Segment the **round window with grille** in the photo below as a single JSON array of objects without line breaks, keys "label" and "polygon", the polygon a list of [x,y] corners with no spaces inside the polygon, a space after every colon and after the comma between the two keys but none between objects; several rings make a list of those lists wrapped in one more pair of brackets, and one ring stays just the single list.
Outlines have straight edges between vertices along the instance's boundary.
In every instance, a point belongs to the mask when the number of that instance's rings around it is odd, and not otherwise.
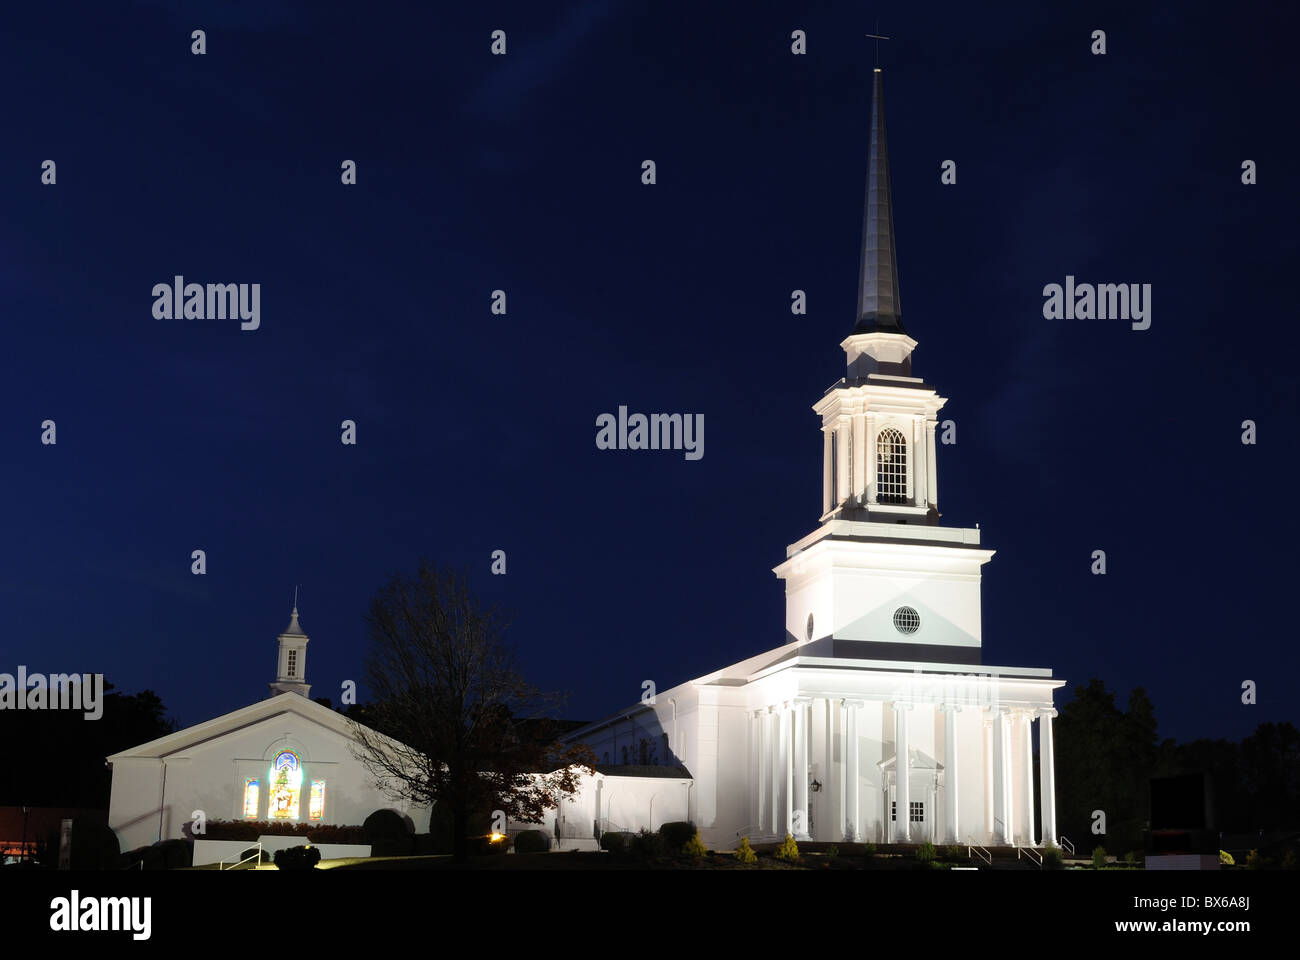
[{"label": "round window with grille", "polygon": [[893,624],[899,632],[908,635],[916,633],[920,625],[919,614],[912,607],[904,606],[897,609],[893,616]]}]

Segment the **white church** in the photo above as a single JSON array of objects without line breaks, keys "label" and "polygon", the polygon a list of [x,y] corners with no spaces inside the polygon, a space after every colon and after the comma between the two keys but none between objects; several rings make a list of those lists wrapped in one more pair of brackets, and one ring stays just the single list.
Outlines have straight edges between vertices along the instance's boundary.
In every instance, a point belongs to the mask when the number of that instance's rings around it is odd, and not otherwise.
[{"label": "white church", "polygon": [[[875,70],[857,323],[842,343],[848,372],[812,406],[822,420],[822,512],[815,530],[789,546],[774,574],[786,583],[785,644],[674,687],[569,734],[567,740],[589,744],[601,762],[579,796],[562,804],[547,825],[561,847],[587,845],[602,831],[656,829],[667,820],[691,820],[711,849],[732,849],[743,836],[754,842],[796,840],[1036,846],[1057,843],[1052,720],[1054,691],[1066,683],[1044,668],[987,665],[982,659],[981,570],[994,552],[981,546],[981,530],[941,525],[938,507],[936,436],[945,399],[912,371],[912,354],[917,345],[902,325],[880,70]],[[1034,776],[1033,739],[1037,736],[1041,763]]]},{"label": "white church", "polygon": [[390,809],[409,819],[415,832],[428,831],[430,807],[390,801],[353,753],[353,724],[341,714],[310,699],[306,676],[307,634],[301,629],[296,603],[287,627],[277,638],[277,671],[267,699],[108,757],[112,770],[109,821],[123,852],[183,836],[199,810],[205,820],[281,821],[306,824],[359,825],[375,810]]}]

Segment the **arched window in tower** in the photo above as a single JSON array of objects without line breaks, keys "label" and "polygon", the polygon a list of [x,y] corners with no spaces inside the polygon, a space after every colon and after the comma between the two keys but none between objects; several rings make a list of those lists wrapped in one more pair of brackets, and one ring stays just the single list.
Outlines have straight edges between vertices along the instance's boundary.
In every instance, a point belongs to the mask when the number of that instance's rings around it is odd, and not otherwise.
[{"label": "arched window in tower", "polygon": [[297,754],[289,749],[279,753],[273,760],[270,772],[270,793],[268,799],[268,816],[273,819],[299,820],[299,800],[302,777],[301,763]]},{"label": "arched window in tower", "polygon": [[877,485],[877,502],[884,504],[903,504],[907,502],[907,484],[906,443],[901,432],[893,428],[887,428],[878,434],[876,475]]}]

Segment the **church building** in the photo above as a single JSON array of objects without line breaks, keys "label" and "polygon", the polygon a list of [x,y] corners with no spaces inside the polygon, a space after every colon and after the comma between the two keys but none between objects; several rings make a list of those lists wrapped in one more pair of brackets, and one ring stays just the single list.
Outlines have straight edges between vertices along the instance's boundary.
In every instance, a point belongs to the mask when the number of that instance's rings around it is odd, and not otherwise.
[{"label": "church building", "polygon": [[[981,530],[940,523],[936,435],[945,398],[913,371],[914,340],[902,325],[881,74],[875,69],[856,322],[841,343],[848,370],[813,406],[822,430],[822,505],[815,529],[788,547],[775,573],[786,585],[785,643],[675,687],[571,733],[567,739],[589,745],[602,762],[579,796],[562,804],[549,825],[563,845],[611,830],[657,829],[665,820],[692,820],[710,848],[731,849],[745,836],[754,842],[797,840],[1036,846],[1057,843],[1053,732],[1053,692],[1065,684],[1046,668],[989,665],[983,661],[981,569],[995,554],[981,543]],[[663,770],[647,766],[647,745]],[[1034,736],[1041,762],[1035,775]]]},{"label": "church building", "polygon": [[199,810],[205,820],[279,821],[359,826],[374,811],[391,808],[409,819],[416,832],[428,831],[429,807],[390,802],[353,752],[353,724],[343,715],[310,699],[306,673],[307,636],[300,626],[296,603],[287,628],[279,635],[276,679],[269,684],[269,697],[254,704],[108,757],[113,772],[108,825],[116,832],[123,852],[184,836]]}]

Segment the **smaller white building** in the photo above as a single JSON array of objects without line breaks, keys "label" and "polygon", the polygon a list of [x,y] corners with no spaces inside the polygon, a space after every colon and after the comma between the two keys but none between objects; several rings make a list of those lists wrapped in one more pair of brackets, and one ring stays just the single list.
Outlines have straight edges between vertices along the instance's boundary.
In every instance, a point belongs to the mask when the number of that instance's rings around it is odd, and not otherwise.
[{"label": "smaller white building", "polygon": [[116,831],[123,852],[187,834],[186,827],[201,815],[206,820],[286,821],[358,826],[374,811],[390,808],[409,818],[417,832],[428,831],[430,807],[390,802],[353,751],[352,724],[344,716],[308,698],[310,686],[305,679],[307,636],[301,629],[295,605],[288,628],[278,637],[278,669],[268,699],[108,757],[112,770],[109,826]]}]

